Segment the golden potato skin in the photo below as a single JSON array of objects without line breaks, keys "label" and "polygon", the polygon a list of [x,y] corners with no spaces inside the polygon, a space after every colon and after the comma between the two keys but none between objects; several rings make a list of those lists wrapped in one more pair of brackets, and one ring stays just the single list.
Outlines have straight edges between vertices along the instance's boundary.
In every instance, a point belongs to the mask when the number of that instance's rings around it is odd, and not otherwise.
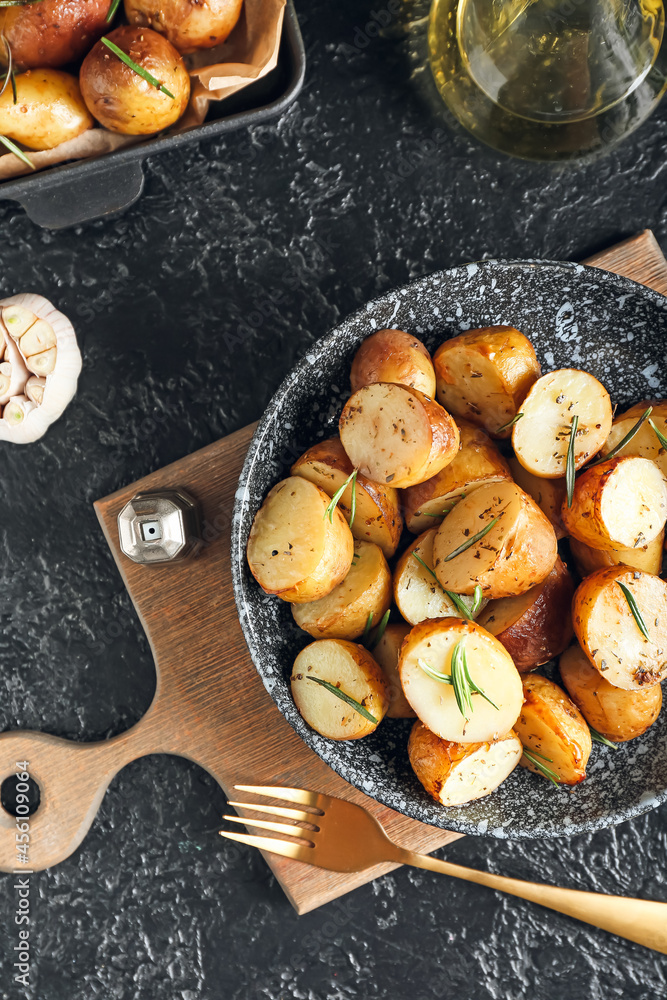
[{"label": "golden potato skin", "polygon": [[184,53],[213,47],[225,41],[237,23],[241,12],[243,0],[160,0],[159,4],[153,0],[125,0],[124,7],[129,24],[150,28],[165,36],[179,52]]},{"label": "golden potato skin", "polygon": [[661,685],[630,691],[612,686],[591,664],[579,646],[575,643],[560,656],[559,667],[562,681],[571,698],[582,713],[589,725],[612,742],[625,742],[642,735],[658,718],[662,704],[662,694]]},{"label": "golden potato skin", "polygon": [[561,508],[566,495],[566,488],[565,479],[550,479],[538,477],[524,468],[513,455],[508,462],[512,477],[519,487],[532,497],[552,523],[558,541],[568,534],[561,517]]},{"label": "golden potato skin", "polygon": [[403,641],[410,630],[410,626],[406,624],[397,623],[387,625],[381,638],[377,644],[371,651],[373,656],[384,672],[387,683],[387,691],[389,699],[389,706],[386,714],[388,718],[414,718],[416,714],[405,697],[400,681],[398,662],[401,646]]},{"label": "golden potato skin", "polygon": [[0,9],[0,31],[9,42],[15,67],[20,69],[60,67],[80,59],[104,33],[107,27],[106,18],[112,0],[41,0],[37,3]]},{"label": "golden potato skin", "polygon": [[604,550],[593,548],[573,537],[569,539],[570,550],[575,566],[582,578],[599,569],[619,565],[623,565],[656,575],[660,575],[663,559],[664,530],[650,544],[642,548],[634,549],[621,548]]},{"label": "golden potato skin", "polygon": [[[548,758],[543,764],[557,775],[560,784],[575,785],[583,781],[586,775],[586,767],[592,748],[592,743],[589,728],[578,708],[558,685],[537,673],[524,676],[524,705],[514,728],[525,747]],[[539,775],[539,770],[523,756],[521,764]]]},{"label": "golden potato skin", "polygon": [[81,134],[93,126],[93,119],[84,104],[76,77],[59,70],[49,69],[35,69],[16,75],[17,103],[13,103],[12,89],[8,86],[0,98],[0,133],[32,150],[36,151],[50,149]]},{"label": "golden potato skin", "polygon": [[124,26],[113,30],[107,37],[122,50],[138,65],[149,72],[174,95],[174,99],[161,92],[124,63],[100,41],[96,44],[83,61],[80,73],[81,92],[89,111],[103,126],[116,133],[131,135],[148,135],[165,129],[177,121],[186,109],[190,94],[190,78],[180,55],[167,39],[150,29]]},{"label": "golden potato skin", "polygon": [[415,337],[401,330],[384,329],[376,332],[365,339],[357,351],[352,364],[350,378],[353,392],[365,385],[377,382],[394,382],[419,390],[431,398],[435,397],[436,382],[435,374],[429,353],[423,343]]}]

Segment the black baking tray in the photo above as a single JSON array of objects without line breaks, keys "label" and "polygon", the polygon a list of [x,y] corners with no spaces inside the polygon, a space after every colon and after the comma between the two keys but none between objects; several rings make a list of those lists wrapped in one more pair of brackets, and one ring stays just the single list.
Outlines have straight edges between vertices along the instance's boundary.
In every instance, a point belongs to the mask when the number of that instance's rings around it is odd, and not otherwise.
[{"label": "black baking tray", "polygon": [[263,78],[217,104],[212,104],[210,114],[215,115],[218,109],[224,113],[178,134],[159,136],[131,147],[86,160],[68,163],[0,184],[0,198],[18,202],[33,222],[48,229],[59,229],[118,212],[130,206],[140,197],[144,184],[143,162],[147,157],[262,122],[283,112],[296,98],[302,88],[305,71],[305,52],[293,1],[287,0],[277,67]]}]

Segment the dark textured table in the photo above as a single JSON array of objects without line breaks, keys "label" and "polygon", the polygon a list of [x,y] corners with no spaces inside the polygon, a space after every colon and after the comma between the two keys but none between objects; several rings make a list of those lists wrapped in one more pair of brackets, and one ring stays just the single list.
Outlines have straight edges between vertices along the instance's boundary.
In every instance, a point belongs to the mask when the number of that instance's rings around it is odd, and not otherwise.
[{"label": "dark textured table", "polygon": [[[26,449],[0,444],[0,728],[35,728],[84,741],[120,732],[141,717],[152,697],[155,675],[146,642],[99,530],[90,502],[258,417],[283,376],[310,343],[369,297],[425,272],[483,256],[578,259],[649,226],[667,249],[667,104],[616,152],[593,165],[560,167],[514,162],[478,146],[445,119],[419,66],[418,23],[409,32],[397,17],[379,34],[365,26],[379,5],[314,0],[299,5],[310,65],[304,94],[280,121],[150,162],[145,195],[125,216],[54,234],[39,230],[9,203],[0,203],[1,295],[32,289],[49,297],[74,319],[85,356],[78,399],[42,442]],[[402,870],[304,918],[297,918],[259,855],[216,837],[224,797],[205,774],[185,760],[156,757],[133,763],[113,782],[84,846],[66,863],[32,877],[32,986],[27,992],[12,982],[16,898],[11,877],[2,878],[0,996],[64,1000],[298,1000],[389,998],[652,1000],[667,996],[666,959],[555,914],[422,872]],[[613,830],[572,840],[518,843],[468,838],[446,849],[448,858],[524,878],[666,899],[667,812],[663,809]],[[405,4],[416,23],[424,5]]]}]

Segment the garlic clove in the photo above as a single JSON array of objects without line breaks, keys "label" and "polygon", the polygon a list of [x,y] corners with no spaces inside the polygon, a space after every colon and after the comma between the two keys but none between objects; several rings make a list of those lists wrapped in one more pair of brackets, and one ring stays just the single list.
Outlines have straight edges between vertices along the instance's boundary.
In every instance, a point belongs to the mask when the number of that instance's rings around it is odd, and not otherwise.
[{"label": "garlic clove", "polygon": [[3,338],[6,345],[5,352],[6,361],[2,363],[3,374],[9,377],[9,384],[4,390],[0,390],[0,406],[5,405],[12,397],[21,395],[29,376],[29,372],[25,365],[18,346],[9,335],[0,322],[0,334]]},{"label": "garlic clove", "polygon": [[36,408],[36,404],[22,395],[11,398],[4,408],[2,418],[10,427],[15,428],[22,424],[30,412]]},{"label": "garlic clove", "polygon": [[12,371],[11,364],[7,362],[0,363],[0,398],[4,398],[7,394],[8,396],[11,383],[11,379]]},{"label": "garlic clove", "polygon": [[[31,375],[27,382],[24,390],[27,397],[38,406],[43,403],[44,392],[47,383],[46,378],[40,377],[36,375]],[[2,366],[0,366],[1,373]]]},{"label": "garlic clove", "polygon": [[25,363],[28,369],[36,375],[45,376],[51,375],[55,370],[57,358],[57,348],[53,347],[50,349],[33,355],[25,356]]},{"label": "garlic clove", "polygon": [[57,342],[55,334],[52,327],[44,320],[38,320],[20,337],[19,346],[21,351],[25,358],[29,358],[33,355],[39,354],[52,348],[56,348]]},{"label": "garlic clove", "polygon": [[37,315],[33,312],[19,305],[10,305],[2,309],[2,319],[6,327],[14,339],[19,339],[38,319]]}]

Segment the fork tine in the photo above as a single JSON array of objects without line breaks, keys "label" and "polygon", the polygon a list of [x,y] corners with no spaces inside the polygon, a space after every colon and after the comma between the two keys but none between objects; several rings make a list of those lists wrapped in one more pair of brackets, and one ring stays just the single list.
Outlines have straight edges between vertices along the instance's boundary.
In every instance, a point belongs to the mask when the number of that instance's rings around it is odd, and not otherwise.
[{"label": "fork tine", "polygon": [[224,815],[222,819],[232,822],[260,829],[265,829],[273,832],[277,832],[290,837],[301,837],[305,840],[309,840],[306,834],[313,832],[298,826],[288,824],[228,815]]},{"label": "fork tine", "polygon": [[329,797],[303,789],[280,786],[265,786],[235,785],[234,789],[266,797],[285,800],[308,806],[312,806],[319,807],[320,803],[326,804]]},{"label": "fork tine", "polygon": [[310,822],[312,823],[318,819],[318,814],[290,808],[277,806],[269,806],[251,803],[228,800],[227,804],[236,808],[241,808],[264,814],[279,816],[302,822]]},{"label": "fork tine", "polygon": [[307,852],[311,849],[300,844],[268,837],[232,833],[224,831],[219,831],[219,835],[227,839],[251,846],[296,860],[307,861]]}]

